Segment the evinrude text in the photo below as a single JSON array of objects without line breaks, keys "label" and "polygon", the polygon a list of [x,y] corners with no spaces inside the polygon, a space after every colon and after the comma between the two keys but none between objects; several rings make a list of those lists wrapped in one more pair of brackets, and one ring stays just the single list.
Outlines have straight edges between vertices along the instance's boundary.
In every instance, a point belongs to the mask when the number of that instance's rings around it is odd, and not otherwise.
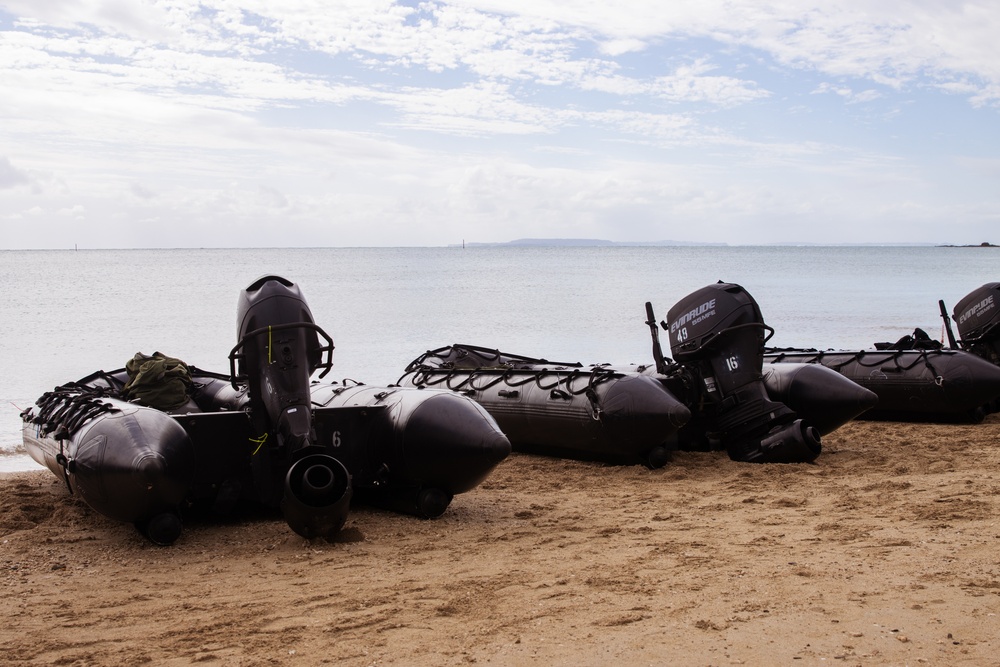
[{"label": "evinrude text", "polygon": [[715,308],[717,300],[713,298],[686,313],[670,324],[670,329],[671,333],[677,332],[680,328],[690,324],[698,324],[704,320],[716,314]]},{"label": "evinrude text", "polygon": [[959,316],[959,324],[963,324],[968,319],[979,316],[995,307],[994,298],[992,294],[978,303],[973,305]]}]

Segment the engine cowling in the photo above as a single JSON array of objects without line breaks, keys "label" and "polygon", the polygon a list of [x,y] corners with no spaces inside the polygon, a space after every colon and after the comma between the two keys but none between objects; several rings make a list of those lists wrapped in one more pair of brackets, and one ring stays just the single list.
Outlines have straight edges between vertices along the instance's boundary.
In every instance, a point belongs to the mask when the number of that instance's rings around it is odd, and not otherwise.
[{"label": "engine cowling", "polygon": [[739,285],[720,282],[693,292],[672,307],[661,325],[669,334],[672,357],[694,378],[695,395],[691,398],[696,419],[680,433],[680,439],[717,441],[736,460],[762,462],[813,461],[821,451],[819,431],[799,420],[794,411],[784,404],[770,399],[763,381],[762,371],[764,344],[772,331],[764,322],[760,309],[751,295]]},{"label": "engine cowling", "polygon": [[973,291],[958,302],[954,309],[953,317],[960,335],[962,348],[1000,366],[1000,283],[988,283]]}]

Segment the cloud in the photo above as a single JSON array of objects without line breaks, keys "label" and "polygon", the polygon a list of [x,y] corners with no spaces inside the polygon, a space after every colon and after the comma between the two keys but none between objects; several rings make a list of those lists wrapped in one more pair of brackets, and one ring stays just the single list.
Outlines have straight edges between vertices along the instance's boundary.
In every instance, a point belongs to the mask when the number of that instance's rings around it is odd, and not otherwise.
[{"label": "cloud", "polygon": [[727,76],[705,76],[707,72],[717,69],[702,59],[688,66],[679,67],[673,74],[656,80],[654,90],[656,95],[671,101],[708,102],[722,106],[733,106],[769,96],[769,92],[758,88],[754,83]]},{"label": "cloud", "polygon": [[170,37],[170,32],[164,26],[169,23],[169,14],[160,9],[156,4],[132,0],[47,0],[41,4],[28,0],[4,0],[0,7],[20,19],[22,25],[29,26],[34,25],[73,29],[88,26],[107,33],[126,35],[152,40],[162,40]]},{"label": "cloud", "polygon": [[129,187],[129,191],[137,198],[145,200],[150,200],[156,197],[156,193],[138,183],[132,183]]},{"label": "cloud", "polygon": [[611,39],[598,42],[598,48],[599,52],[610,57],[617,57],[628,53],[641,51],[646,49],[648,45],[645,41],[634,38],[626,38],[624,39]]},{"label": "cloud", "polygon": [[0,157],[0,189],[13,188],[20,185],[26,185],[31,183],[27,173],[13,166],[9,159],[5,157]]},{"label": "cloud", "polygon": [[[280,218],[296,243],[421,244],[500,234],[663,238],[716,234],[758,240],[797,215],[817,221],[808,233],[819,238],[856,220],[859,235],[878,227],[876,213],[926,220],[959,212],[947,193],[963,182],[963,213],[1000,205],[983,175],[990,168],[972,158],[997,151],[991,132],[1000,95],[1000,55],[991,5],[849,0],[834,4],[793,0],[775,5],[743,0],[632,2],[627,11],[603,1],[467,0],[397,3],[386,0],[343,0],[334,12],[314,0],[172,0],[167,4],[124,0],[0,0],[0,139],[7,157],[0,159],[0,205],[41,221],[29,245],[57,237],[66,217],[81,217],[103,242],[226,244],[275,242],[273,221]],[[952,115],[946,125],[938,120],[943,107]],[[947,137],[931,147],[927,133]],[[938,234],[928,221],[923,234]]]},{"label": "cloud", "polygon": [[84,220],[86,211],[85,206],[76,203],[75,205],[57,210],[54,215],[71,218],[77,220]]},{"label": "cloud", "polygon": [[868,89],[858,92],[847,86],[837,85],[830,82],[822,82],[811,94],[821,94],[830,93],[838,95],[850,104],[869,102],[883,97],[883,94],[876,90],[872,89]]}]

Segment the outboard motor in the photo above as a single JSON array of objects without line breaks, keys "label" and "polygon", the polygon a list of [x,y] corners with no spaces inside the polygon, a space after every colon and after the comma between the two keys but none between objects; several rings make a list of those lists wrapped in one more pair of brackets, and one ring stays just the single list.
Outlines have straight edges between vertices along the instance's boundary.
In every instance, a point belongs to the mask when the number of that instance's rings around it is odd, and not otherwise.
[{"label": "outboard motor", "polygon": [[961,341],[962,348],[995,364],[1000,366],[1000,283],[988,283],[970,293],[958,302],[954,309],[953,318],[957,325]]},{"label": "outboard motor", "polygon": [[721,282],[698,290],[674,305],[661,325],[669,334],[673,359],[695,378],[692,411],[697,417],[687,429],[689,433],[703,431],[709,440],[717,440],[734,460],[753,462],[811,462],[818,456],[821,450],[819,431],[805,424],[787,405],[770,400],[764,384],[762,371],[764,344],[773,332],[764,322],[757,303],[741,286]]},{"label": "outboard motor", "polygon": [[236,384],[238,378],[246,378],[251,413],[257,432],[263,434],[256,442],[251,461],[257,495],[264,503],[281,506],[286,520],[295,532],[307,538],[320,537],[331,538],[345,523],[351,496],[351,479],[346,467],[317,444],[313,425],[310,391],[311,374],[321,368],[321,378],[332,368],[333,341],[315,322],[298,285],[279,276],[267,275],[258,279],[241,293],[237,310],[239,342],[230,355],[232,382]]}]

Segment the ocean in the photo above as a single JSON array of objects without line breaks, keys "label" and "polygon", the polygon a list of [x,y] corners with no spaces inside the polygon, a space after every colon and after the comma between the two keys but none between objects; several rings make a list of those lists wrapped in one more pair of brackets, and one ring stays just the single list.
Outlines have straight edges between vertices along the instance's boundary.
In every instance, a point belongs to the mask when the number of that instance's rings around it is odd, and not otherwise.
[{"label": "ocean", "polygon": [[[832,247],[606,246],[591,247],[479,246],[434,248],[223,249],[0,251],[0,276],[6,292],[0,302],[0,471],[39,469],[20,446],[20,413],[44,392],[97,370],[118,370],[137,352],[162,352],[207,370],[229,372],[228,356],[236,341],[236,302],[241,290],[261,275],[278,274],[299,284],[317,321],[335,341],[334,367],[327,379],[352,379],[379,386],[395,383],[409,362],[426,350],[463,342],[552,360],[623,364],[652,362],[651,341],[643,304],[651,300],[659,320],[675,302],[700,287],[720,281],[739,283],[758,301],[766,323],[776,331],[768,346],[831,349],[868,349],[877,341],[893,341],[919,327],[938,339],[943,334],[938,299],[943,299],[950,310],[960,298],[985,283],[1000,280],[997,248],[841,246]],[[668,336],[661,334],[664,351],[669,355]]]}]

